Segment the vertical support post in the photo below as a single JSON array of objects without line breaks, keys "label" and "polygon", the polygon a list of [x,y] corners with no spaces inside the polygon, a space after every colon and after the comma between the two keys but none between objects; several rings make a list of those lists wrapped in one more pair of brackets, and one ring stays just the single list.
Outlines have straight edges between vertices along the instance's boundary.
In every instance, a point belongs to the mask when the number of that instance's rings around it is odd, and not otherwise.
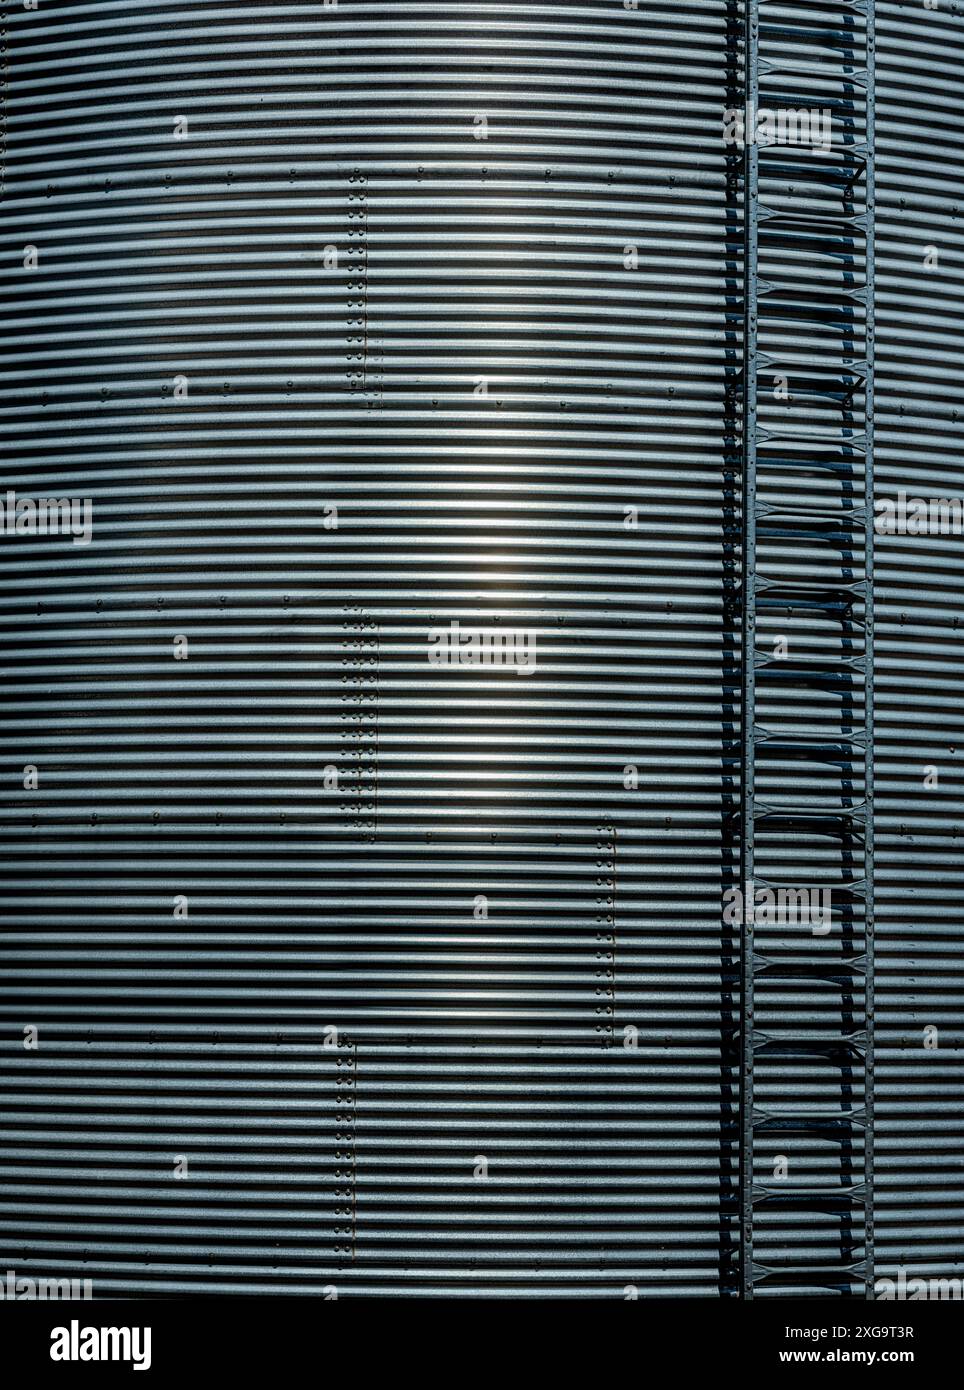
[{"label": "vertical support post", "polygon": [[759,45],[759,0],[745,0],[745,83],[746,99],[744,141],[744,365],[743,388],[742,535],[742,669],[741,886],[744,894],[741,951],[740,1203],[741,1293],[745,1300],[753,1297],[754,1077],[754,953],[753,915],[755,786],[756,523],[758,273],[758,149],[750,130],[750,116],[758,107]]},{"label": "vertical support post", "polygon": [[865,208],[866,218],[865,264],[866,297],[865,338],[866,379],[865,396],[865,641],[864,710],[865,732],[865,830],[864,851],[865,909],[865,1027],[864,1224],[866,1297],[874,1298],[875,1275],[874,1236],[874,1155],[875,1025],[874,768],[874,654],[875,630],[874,581],[874,456],[875,270],[875,0],[868,0],[866,15],[866,122]]}]

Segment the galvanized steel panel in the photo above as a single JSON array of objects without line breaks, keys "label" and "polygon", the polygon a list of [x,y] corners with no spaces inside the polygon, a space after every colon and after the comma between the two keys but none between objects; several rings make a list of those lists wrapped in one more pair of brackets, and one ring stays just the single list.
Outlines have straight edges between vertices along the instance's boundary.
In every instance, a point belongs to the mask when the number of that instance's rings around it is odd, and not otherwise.
[{"label": "galvanized steel panel", "polygon": [[[719,133],[727,16],[718,0],[629,11],[621,4],[124,4],[6,6],[10,54],[4,248],[4,421],[19,492],[51,486],[94,497],[95,541],[85,550],[22,541],[3,550],[5,624],[18,653],[7,674],[5,1027],[38,1026],[40,1049],[7,1046],[5,1257],[28,1269],[81,1269],[100,1291],[235,1290],[602,1295],[714,1292],[729,1258],[720,1230],[720,1174],[730,1165],[729,1082],[721,1071],[720,820],[724,707],[722,402],[726,345],[725,172]],[[537,632],[537,670],[432,669],[427,633],[453,622]],[[36,792],[18,789],[26,762],[40,769]],[[29,279],[19,264],[25,243],[40,251]]]},{"label": "galvanized steel panel", "polygon": [[[878,622],[877,695],[879,968],[878,1234],[880,1275],[955,1279],[964,1278],[964,1205],[960,1180],[964,1155],[964,1075],[961,1064],[964,993],[964,866],[961,843],[964,808],[960,771],[964,690],[960,638],[964,598],[964,554],[961,535],[884,535],[878,539]],[[878,4],[879,61],[878,242],[878,498],[896,499],[900,491],[925,498],[964,497],[960,434],[964,296],[960,213],[964,166],[960,113],[964,99],[964,32],[959,12],[906,8],[888,1]],[[934,269],[925,266],[929,246],[938,252]]]},{"label": "galvanized steel panel", "polygon": [[[660,3],[286,3],[45,2],[34,12],[7,1],[0,392],[9,489],[93,498],[92,544],[25,536],[1,541],[0,612],[7,636],[4,713],[1,1268],[93,1278],[95,1293],[219,1292],[624,1297],[735,1293],[738,1275],[738,940],[719,913],[737,861],[733,743],[738,696],[736,401],[743,225],[720,120],[739,89],[739,9],[725,0]],[[960,541],[883,541],[878,566],[878,1260],[883,1275],[904,1261],[959,1275],[960,1073],[951,1060],[960,1027],[958,814],[948,737],[960,702],[953,648],[961,600]],[[878,467],[881,489],[959,483],[953,389],[960,346],[955,276],[960,17],[878,4]],[[537,635],[535,671],[430,665],[428,633],[451,623]],[[922,235],[949,247],[942,276],[922,283],[909,264]],[[806,1220],[784,1227],[788,1259],[827,1253]],[[939,795],[916,790],[922,761],[948,767]],[[786,1023],[813,1015],[813,998],[788,995]],[[919,1036],[939,1024],[943,1049],[922,1054]],[[818,1179],[829,1163],[820,1146],[802,1152]],[[921,179],[920,129],[934,142]]]}]

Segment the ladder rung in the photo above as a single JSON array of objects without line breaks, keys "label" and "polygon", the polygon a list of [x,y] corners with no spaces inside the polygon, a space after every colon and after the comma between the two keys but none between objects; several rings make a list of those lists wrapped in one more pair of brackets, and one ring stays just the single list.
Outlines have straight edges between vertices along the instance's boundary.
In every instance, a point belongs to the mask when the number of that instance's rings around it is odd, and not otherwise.
[{"label": "ladder rung", "polygon": [[791,818],[797,820],[829,820],[854,820],[864,822],[867,814],[865,803],[858,803],[852,807],[795,807],[756,801],[753,807],[753,814],[756,819],[771,818]]},{"label": "ladder rung", "polygon": [[791,982],[799,980],[806,982],[821,981],[828,983],[853,983],[855,977],[867,972],[867,958],[864,953],[840,962],[813,961],[803,964],[779,961],[760,953],[754,953],[754,976]]},{"label": "ladder rung", "polygon": [[869,229],[869,222],[866,213],[836,216],[820,213],[793,212],[760,206],[760,218],[769,222],[777,221],[797,227],[810,226],[817,228],[843,228],[860,230],[866,233]]},{"label": "ladder rung", "polygon": [[758,501],[756,505],[756,515],[758,519],[780,519],[824,521],[836,524],[849,521],[866,523],[867,511],[865,506],[835,509],[784,506]]},{"label": "ladder rung", "polygon": [[820,1056],[825,1058],[843,1053],[862,1056],[866,1048],[866,1029],[844,1036],[789,1040],[773,1038],[754,1030],[752,1044],[755,1055],[765,1054],[769,1057],[809,1057]]},{"label": "ladder rung", "polygon": [[[757,502],[757,520],[772,523],[782,521],[815,521],[846,528],[849,523],[867,525],[867,507],[839,507],[835,510],[830,507],[815,507],[809,510],[805,507],[780,507],[771,502]],[[809,532],[820,537],[821,531]],[[800,535],[800,531],[793,531],[792,535]]]},{"label": "ladder rung", "polygon": [[[787,167],[797,169],[799,165],[793,163],[797,153],[809,155],[812,162],[811,169],[806,171],[809,181],[820,181],[820,161],[814,158],[814,144],[806,142],[774,141],[758,143],[759,154],[767,156],[767,166],[775,163],[773,156],[783,154],[787,155]],[[821,141],[816,149],[825,161],[832,156],[843,156],[856,155],[862,164],[870,150],[865,139],[847,140],[848,131],[842,132],[843,138],[835,138],[832,129],[829,141]],[[838,108],[850,106],[849,102],[831,98],[824,103],[832,115],[838,114]],[[853,182],[849,177],[847,183]]]},{"label": "ladder rung", "polygon": [[810,581],[784,580],[770,579],[756,572],[751,587],[758,593],[770,594],[784,590],[789,594],[862,594],[866,596],[869,587],[869,581],[865,579],[846,583],[827,584]]},{"label": "ladder rung", "polygon": [[815,1284],[821,1287],[839,1288],[854,1281],[849,1276],[862,1280],[866,1277],[868,1266],[865,1259],[848,1264],[804,1266],[796,1265],[764,1265],[754,1260],[752,1276],[753,1283],[757,1284],[769,1279],[778,1280],[793,1285],[805,1286]]},{"label": "ladder rung", "polygon": [[[766,299],[778,295],[791,302],[789,308],[798,307],[805,311],[815,305],[835,304],[842,299],[854,300],[866,304],[866,289],[837,286],[823,290],[811,287],[782,285],[771,282],[761,282],[758,291],[759,298]],[[760,311],[761,317],[766,317],[768,306],[763,304]]]},{"label": "ladder rung", "polygon": [[795,6],[807,9],[818,9],[822,12],[831,11],[835,8],[845,11],[867,12],[867,0],[759,0],[760,7],[770,3],[775,4],[780,2],[781,8],[789,8]]},{"label": "ladder rung", "polygon": [[815,589],[811,592],[797,593],[765,592],[757,597],[756,607],[758,612],[770,611],[775,612],[790,612],[796,610],[813,611],[844,616],[853,606],[853,600],[847,598],[845,592],[823,591]]},{"label": "ladder rung", "polygon": [[779,676],[785,685],[805,685],[809,682],[830,680],[836,683],[849,671],[862,672],[866,666],[865,657],[854,657],[842,658],[832,663],[813,663],[807,667],[787,659],[767,655],[758,651],[754,651],[754,665],[757,670]]},{"label": "ladder rung", "polygon": [[811,372],[818,374],[823,371],[832,376],[838,372],[847,372],[865,379],[869,370],[866,359],[844,359],[839,368],[835,367],[830,368],[823,360],[804,356],[783,356],[777,357],[763,353],[757,353],[757,369],[768,371],[777,366],[789,368],[791,372]]},{"label": "ladder rung", "polygon": [[[830,883],[810,886],[825,888],[831,895],[840,894],[849,894],[861,897],[866,891],[866,880],[862,877],[843,883]],[[753,888],[763,887],[778,890],[789,890],[798,888],[798,882],[792,883],[774,880],[756,874],[753,880]]]},{"label": "ladder rung", "polygon": [[[864,454],[866,450],[866,435],[860,434],[841,438],[838,431],[833,435],[825,434],[815,431],[773,431],[757,428],[756,435],[757,441],[769,444],[804,444],[814,447],[828,444],[840,449],[841,453],[849,451],[856,455]],[[806,466],[817,466],[809,458]]]},{"label": "ladder rung", "polygon": [[837,755],[844,757],[849,752],[865,750],[868,736],[865,731],[856,731],[851,735],[836,735],[829,739],[817,736],[812,738],[775,733],[757,725],[753,732],[754,743],[766,746],[787,758],[796,757],[804,761],[809,757],[826,761],[838,761]]},{"label": "ladder rung", "polygon": [[[780,75],[809,76],[831,78],[839,77],[842,82],[866,87],[869,75],[867,68],[854,68],[846,61],[838,61],[835,65],[830,63],[824,64],[788,63],[781,61],[777,62],[764,59],[758,59],[758,70],[761,75]],[[842,71],[834,71],[835,66]]]},{"label": "ladder rung", "polygon": [[817,1112],[799,1115],[785,1115],[754,1108],[754,1130],[776,1133],[811,1133],[815,1132],[838,1133],[849,1131],[854,1127],[863,1128],[866,1122],[866,1112],[861,1108],[851,1112]]},{"label": "ladder rung", "polygon": [[755,1205],[766,1203],[787,1207],[818,1209],[823,1208],[839,1209],[865,1200],[866,1190],[863,1183],[832,1189],[816,1188],[805,1190],[768,1185],[753,1184],[751,1196]]}]

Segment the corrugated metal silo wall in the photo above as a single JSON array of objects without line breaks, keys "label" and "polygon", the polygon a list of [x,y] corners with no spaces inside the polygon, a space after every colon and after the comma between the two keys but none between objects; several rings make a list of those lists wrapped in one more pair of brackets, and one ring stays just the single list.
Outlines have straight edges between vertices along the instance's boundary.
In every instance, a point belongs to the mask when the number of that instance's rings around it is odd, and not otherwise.
[{"label": "corrugated metal silo wall", "polygon": [[[735,714],[730,587],[732,316],[739,306],[739,233],[720,133],[737,12],[725,3],[386,4],[56,3],[29,12],[8,0],[2,366],[7,488],[94,498],[93,544],[4,539],[0,606],[9,642],[4,705],[3,1269],[93,1277],[95,1293],[242,1290],[617,1296],[717,1292],[734,1288],[734,947],[720,923]],[[878,559],[878,1267],[961,1275],[959,1036],[960,877],[954,776],[961,539],[883,538]],[[881,491],[955,492],[960,290],[956,262],[960,17],[878,3],[878,468]],[[432,667],[427,635],[452,623],[537,633],[535,671]],[[946,248],[938,276],[923,270],[923,244]],[[922,788],[928,764],[942,766],[939,792]],[[926,1024],[940,1028],[938,1052],[921,1047]]]},{"label": "corrugated metal silo wall", "polygon": [[[964,560],[962,536],[883,535],[878,538],[877,720],[878,1082],[877,1152],[878,1271],[892,1279],[901,1265],[913,1276],[964,1277],[964,1078],[961,1070],[964,912],[962,757],[964,746],[964,667],[962,663]],[[961,429],[964,304],[962,213],[964,209],[964,32],[960,11],[878,2],[878,310],[877,497],[962,497]]]},{"label": "corrugated metal silo wall", "polygon": [[[722,752],[735,713],[724,700],[724,367],[727,291],[724,108],[727,14],[723,2],[554,4],[45,2],[36,12],[4,4],[8,54],[2,390],[11,487],[94,498],[92,545],[24,537],[4,543],[2,612],[10,650],[5,691],[3,1269],[93,1277],[94,1291],[246,1290],[621,1296],[715,1292],[734,1275],[719,1191],[734,1180],[730,1088],[720,1041],[733,1001],[721,982]],[[432,668],[427,634],[452,623],[537,633],[537,669]]]}]

